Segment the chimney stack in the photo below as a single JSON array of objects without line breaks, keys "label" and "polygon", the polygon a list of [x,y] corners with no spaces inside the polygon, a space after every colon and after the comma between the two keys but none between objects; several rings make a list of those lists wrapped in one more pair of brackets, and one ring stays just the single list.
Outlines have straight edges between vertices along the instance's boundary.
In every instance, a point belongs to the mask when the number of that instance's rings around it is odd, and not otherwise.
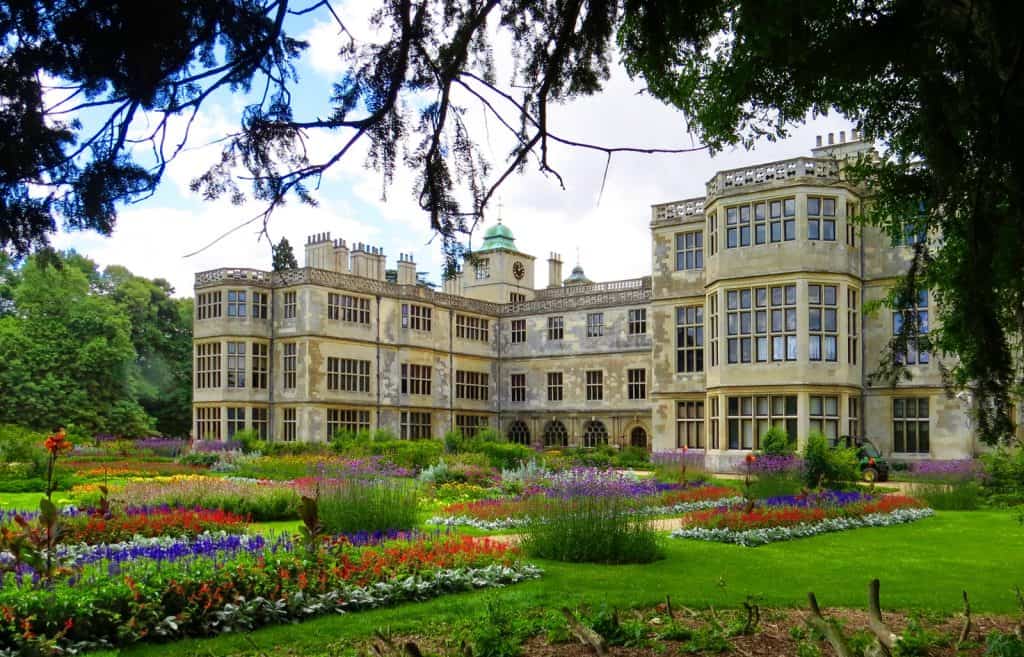
[{"label": "chimney stack", "polygon": [[305,266],[307,267],[328,270],[334,270],[334,258],[330,233],[319,233],[307,237],[307,241],[305,247]]},{"label": "chimney stack", "polygon": [[400,254],[397,266],[397,283],[400,285],[416,285],[416,265],[411,254]]},{"label": "chimney stack", "polygon": [[549,269],[548,284],[548,288],[553,288],[560,287],[562,283],[562,262],[560,254],[552,252],[548,260]]},{"label": "chimney stack", "polygon": [[347,274],[350,270],[349,255],[349,250],[344,239],[338,239],[333,242],[334,267],[334,271]]}]

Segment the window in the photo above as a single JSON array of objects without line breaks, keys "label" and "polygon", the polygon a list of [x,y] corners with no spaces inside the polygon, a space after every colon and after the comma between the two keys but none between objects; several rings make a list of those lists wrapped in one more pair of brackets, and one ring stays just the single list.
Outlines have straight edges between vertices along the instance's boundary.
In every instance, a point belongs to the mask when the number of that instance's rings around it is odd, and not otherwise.
[{"label": "window", "polygon": [[431,323],[432,309],[428,307],[412,304],[402,304],[402,327],[422,331],[431,331]]},{"label": "window", "polygon": [[753,204],[754,226],[754,243],[758,245],[767,243],[767,204],[763,202]]},{"label": "window", "polygon": [[698,270],[703,269],[703,234],[701,230],[675,234],[676,254],[676,271],[691,270]]},{"label": "window", "polygon": [[677,401],[677,447],[683,447],[701,449],[705,448],[704,433],[704,401]]},{"label": "window", "polygon": [[209,343],[196,344],[195,389],[216,388],[221,387],[221,345],[218,341]]},{"label": "window", "polygon": [[370,299],[343,294],[329,293],[328,298],[328,319],[366,325],[370,325]]},{"label": "window", "polygon": [[226,407],[227,433],[226,438],[230,441],[237,432],[245,430],[246,426],[245,423],[246,409],[243,407]]},{"label": "window", "polygon": [[639,400],[646,399],[646,369],[638,368],[640,369],[631,369],[627,370],[627,395],[629,400]]},{"label": "window", "polygon": [[928,313],[928,306],[929,302],[927,290],[921,290],[913,304],[906,305],[903,310],[892,312],[893,326],[893,335],[897,336],[906,330],[906,351],[897,355],[898,360],[907,364],[928,364],[930,360],[930,353],[926,350],[919,349],[919,337],[928,333],[929,318]]},{"label": "window", "polygon": [[531,439],[529,429],[526,423],[520,420],[516,420],[511,424],[507,433],[508,441],[515,444],[526,445],[530,445]]},{"label": "window", "polygon": [[283,315],[285,319],[295,318],[297,313],[297,293],[293,291],[283,293]]},{"label": "window", "polygon": [[897,398],[893,400],[893,451],[899,453],[929,453],[930,449],[929,442],[930,431],[929,416],[929,398]]},{"label": "window", "polygon": [[590,370],[585,372],[585,392],[587,401],[599,401],[603,399],[603,371],[599,370]]},{"label": "window", "polygon": [[455,420],[456,430],[460,432],[464,437],[474,437],[483,429],[489,427],[489,420],[487,416],[475,415],[456,415]]},{"label": "window", "polygon": [[856,226],[854,219],[858,214],[857,204],[847,202],[847,208],[846,231],[846,244],[852,247],[856,247]]},{"label": "window", "polygon": [[729,249],[744,246],[750,246],[752,233],[751,230],[751,205],[748,205],[730,207],[726,209],[726,244]]},{"label": "window", "polygon": [[268,389],[269,349],[268,344],[255,342],[251,344],[252,352],[252,375],[251,384],[254,389]]},{"label": "window", "polygon": [[522,403],[526,401],[526,373],[519,373],[517,374],[511,374],[510,381],[511,402],[515,403]]},{"label": "window", "polygon": [[808,240],[836,241],[836,198],[808,196],[806,201],[808,228]]},{"label": "window", "polygon": [[819,396],[811,395],[809,401],[810,431],[816,431],[822,433],[831,440],[837,439],[839,434],[839,398],[834,396]]},{"label": "window", "polygon": [[489,321],[482,318],[457,314],[455,322],[457,338],[485,342],[489,341]]},{"label": "window", "polygon": [[351,409],[327,408],[326,438],[329,442],[340,433],[355,434],[361,431],[368,431],[370,427],[370,414],[368,410]]},{"label": "window", "polygon": [[327,390],[368,393],[370,386],[370,361],[362,360],[327,357]]},{"label": "window", "polygon": [[227,388],[244,388],[246,376],[246,345],[242,342],[227,342],[226,372]]},{"label": "window", "polygon": [[195,411],[196,413],[196,438],[200,440],[221,440],[221,416],[219,407],[197,407]]},{"label": "window", "polygon": [[809,284],[808,289],[808,302],[809,360],[835,362],[838,358],[837,286],[829,285]]},{"label": "window", "polygon": [[252,292],[252,315],[253,319],[267,319],[268,315],[268,307],[269,303],[268,294],[259,292]]},{"label": "window", "polygon": [[905,246],[914,246],[925,241],[927,237],[927,232],[924,226],[919,227],[914,221],[904,221],[902,227],[902,238],[901,243]]},{"label": "window", "polygon": [[559,316],[554,317],[548,317],[547,323],[548,325],[548,340],[562,340],[564,332],[563,325],[564,327],[563,317]]},{"label": "window", "polygon": [[297,410],[293,407],[283,408],[282,431],[282,440],[286,442],[292,442],[296,441],[297,433]]},{"label": "window", "polygon": [[431,395],[431,367],[426,365],[408,364],[401,364],[401,393],[412,395]]},{"label": "window", "polygon": [[848,435],[856,437],[861,436],[859,418],[860,399],[852,396],[848,400]]},{"label": "window", "polygon": [[704,329],[703,306],[676,307],[676,328],[677,373],[704,371]]},{"label": "window", "polygon": [[587,337],[599,337],[603,336],[603,330],[604,326],[603,317],[603,313],[587,313],[587,329],[586,333]]},{"label": "window", "polygon": [[718,338],[719,333],[718,314],[718,292],[708,295],[707,300],[709,311],[709,318],[710,330],[709,341],[710,363],[711,367],[717,367],[719,363]]},{"label": "window", "polygon": [[221,291],[202,293],[197,295],[196,302],[196,317],[198,320],[221,317],[221,306]]},{"label": "window", "polygon": [[797,344],[796,285],[727,290],[727,363],[739,363],[797,360]]},{"label": "window", "polygon": [[630,309],[628,312],[628,335],[639,335],[646,334],[646,309],[641,308],[639,309]]},{"label": "window", "polygon": [[404,411],[400,413],[401,435],[401,439],[428,439],[432,437],[431,422],[431,414],[428,412],[422,412]]},{"label": "window", "polygon": [[773,426],[784,429],[791,438],[797,436],[797,399],[796,395],[773,396],[759,396],[727,397],[727,415],[728,449],[759,449],[761,437]]},{"label": "window", "polygon": [[288,389],[292,389],[296,388],[297,345],[294,343],[285,343],[283,346],[283,388]]},{"label": "window", "polygon": [[269,412],[267,407],[255,407],[251,409],[251,428],[255,431],[256,435],[259,440],[268,440],[269,436]]},{"label": "window", "polygon": [[463,399],[483,401],[489,400],[489,373],[461,370],[456,370],[456,399]]},{"label": "window", "polygon": [[489,259],[483,258],[485,259],[477,259],[475,263],[475,280],[484,280],[490,278],[489,263]]},{"label": "window", "polygon": [[851,288],[847,288],[848,337],[848,362],[856,365],[858,356],[859,346],[858,340],[859,332],[860,316],[858,300],[858,290]]},{"label": "window", "polygon": [[719,449],[720,444],[719,437],[719,397],[713,396],[708,399],[710,417],[709,426],[709,433],[710,449]]},{"label": "window", "polygon": [[547,372],[547,397],[548,401],[559,402],[563,400],[563,376],[562,372]]},{"label": "window", "polygon": [[709,255],[715,255],[717,252],[717,239],[718,235],[717,226],[717,215],[713,213],[708,215],[707,220],[707,229],[709,237]]},{"label": "window", "polygon": [[563,423],[557,420],[551,420],[545,426],[543,432],[544,447],[568,446],[568,433]]},{"label": "window", "polygon": [[608,444],[608,433],[606,427],[601,421],[591,420],[586,423],[584,427],[583,444],[584,447],[595,447]]},{"label": "window", "polygon": [[796,240],[795,227],[795,198],[774,200],[769,202],[769,235],[771,243]]},{"label": "window", "polygon": [[515,304],[523,303],[526,301],[526,297],[525,293],[521,293],[511,292],[510,295],[510,303]]},{"label": "window", "polygon": [[242,290],[229,290],[227,293],[227,316],[243,318],[247,316],[247,298],[246,291]]},{"label": "window", "polygon": [[632,429],[630,433],[630,447],[647,448],[647,432],[643,427],[637,426]]},{"label": "window", "polygon": [[526,343],[526,319],[511,320],[511,341],[513,344]]}]

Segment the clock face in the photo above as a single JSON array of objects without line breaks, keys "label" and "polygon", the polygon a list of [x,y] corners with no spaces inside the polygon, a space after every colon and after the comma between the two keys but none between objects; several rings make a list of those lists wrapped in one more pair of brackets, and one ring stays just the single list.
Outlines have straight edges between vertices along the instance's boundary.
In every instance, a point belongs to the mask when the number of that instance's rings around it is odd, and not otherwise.
[{"label": "clock face", "polygon": [[515,261],[512,267],[512,272],[514,276],[517,280],[521,280],[525,275],[525,268],[521,261]]}]

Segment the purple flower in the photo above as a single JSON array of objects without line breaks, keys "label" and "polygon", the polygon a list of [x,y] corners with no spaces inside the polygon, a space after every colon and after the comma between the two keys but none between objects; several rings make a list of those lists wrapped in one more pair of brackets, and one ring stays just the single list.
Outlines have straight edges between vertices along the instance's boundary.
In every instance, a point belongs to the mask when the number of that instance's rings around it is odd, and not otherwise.
[{"label": "purple flower", "polygon": [[931,460],[912,463],[909,470],[910,478],[917,480],[950,482],[955,481],[966,481],[980,478],[984,472],[983,464],[979,460],[969,459],[961,460]]}]

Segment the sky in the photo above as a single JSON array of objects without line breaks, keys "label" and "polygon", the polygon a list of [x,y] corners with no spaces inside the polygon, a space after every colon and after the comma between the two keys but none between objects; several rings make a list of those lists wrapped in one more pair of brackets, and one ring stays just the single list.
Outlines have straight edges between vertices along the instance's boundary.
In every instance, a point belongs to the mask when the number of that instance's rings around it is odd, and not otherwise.
[{"label": "sky", "polygon": [[[519,250],[537,257],[535,283],[540,288],[548,284],[546,260],[551,251],[562,254],[565,276],[578,259],[590,280],[605,281],[645,276],[651,272],[650,205],[703,195],[704,183],[717,171],[809,154],[816,136],[851,128],[842,117],[832,114],[793,128],[789,140],[759,143],[751,153],[739,147],[710,156],[705,151],[676,155],[615,155],[601,192],[605,155],[553,145],[549,159],[564,179],[565,188],[531,168],[509,178],[500,190],[484,225],[475,230],[470,245],[479,246],[483,231],[500,216],[514,233]],[[178,296],[191,296],[195,272],[224,267],[270,268],[270,247],[254,226],[240,229],[197,254],[189,256],[263,209],[256,201],[237,207],[223,200],[206,201],[189,189],[189,182],[219,158],[219,146],[209,143],[237,128],[245,98],[223,94],[211,97],[192,127],[188,148],[168,166],[164,181],[155,196],[121,209],[114,234],[108,238],[92,232],[59,233],[53,241],[58,249],[72,248],[103,265],[121,264],[140,276],[170,280]],[[289,238],[301,266],[307,235],[329,232],[332,237],[383,247],[391,269],[401,253],[412,254],[418,269],[440,284],[442,251],[413,195],[414,173],[401,170],[385,195],[380,174],[364,167],[365,150],[354,150],[325,176],[314,195],[320,204],[312,208],[295,200],[274,213],[268,228],[272,239]],[[617,64],[602,94],[550,108],[550,131],[568,139],[614,146],[685,148],[696,145],[679,113],[642,93],[643,80],[631,80]],[[332,85],[345,70],[336,53],[342,42],[340,32],[327,15],[312,14],[287,26],[291,34],[310,43],[298,66],[300,82],[293,88],[296,119],[325,114]],[[495,170],[502,170],[509,145],[493,118],[485,122],[480,104],[462,97],[469,110],[467,119]],[[370,31],[367,11],[374,3],[354,1],[340,5],[339,13],[358,40],[380,38]],[[313,158],[329,154],[345,134],[313,135],[309,145]],[[512,66],[499,36],[495,47],[498,82],[507,88]]]}]

